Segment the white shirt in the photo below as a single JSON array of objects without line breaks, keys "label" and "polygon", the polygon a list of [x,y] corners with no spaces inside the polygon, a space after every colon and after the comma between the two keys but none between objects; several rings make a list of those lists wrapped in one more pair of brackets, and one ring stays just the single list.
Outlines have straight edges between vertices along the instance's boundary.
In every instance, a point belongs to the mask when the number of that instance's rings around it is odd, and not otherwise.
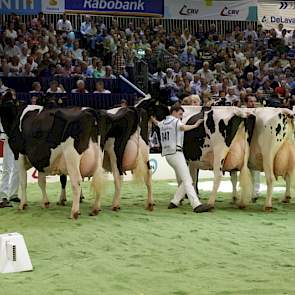
[{"label": "white shirt", "polygon": [[83,22],[81,24],[80,31],[82,34],[83,35],[89,35],[91,32],[92,30],[90,21],[89,23]]},{"label": "white shirt", "polygon": [[65,91],[64,91],[59,87],[57,87],[57,90],[55,92],[53,91],[49,88],[46,92],[49,93],[65,93]]},{"label": "white shirt", "polygon": [[97,95],[97,93],[100,94],[98,93],[104,94],[108,94],[112,93],[108,90],[104,89],[103,91],[97,91],[97,90],[92,93],[96,93]]},{"label": "white shirt", "polygon": [[158,126],[160,129],[160,133],[162,149],[162,156],[171,155],[176,153],[178,149],[182,151],[184,135],[184,131],[182,131],[180,127],[183,125],[180,120],[171,115],[166,117],[166,119],[160,122],[159,122]]},{"label": "white shirt", "polygon": [[71,22],[68,20],[65,21],[65,23],[63,19],[59,19],[61,20],[58,20],[56,28],[59,31],[64,31],[69,32],[73,30],[72,27]]}]

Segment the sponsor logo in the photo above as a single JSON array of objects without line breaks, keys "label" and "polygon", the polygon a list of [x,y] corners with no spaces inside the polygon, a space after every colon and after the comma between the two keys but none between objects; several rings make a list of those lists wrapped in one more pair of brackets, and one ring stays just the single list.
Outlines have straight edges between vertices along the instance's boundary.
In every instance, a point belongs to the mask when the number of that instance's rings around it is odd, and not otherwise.
[{"label": "sponsor logo", "polygon": [[58,0],[49,0],[49,5],[54,6],[56,6],[58,4]]},{"label": "sponsor logo", "polygon": [[287,2],[283,1],[285,2],[280,2],[279,5],[280,5],[279,9],[283,9],[284,10],[289,8],[291,9],[295,9],[295,2]]},{"label": "sponsor logo", "polygon": [[280,24],[278,23],[289,24],[295,24],[295,17],[284,17],[280,16],[280,17],[275,16],[271,16],[270,19],[271,23],[275,23]]},{"label": "sponsor logo", "polygon": [[295,2],[290,2],[282,1],[284,2],[279,2],[280,7],[279,8],[279,9],[283,9],[284,10],[289,8],[291,9],[295,9]]},{"label": "sponsor logo", "polygon": [[155,159],[150,159],[149,162],[151,169],[153,175],[157,170],[158,166],[157,160]]},{"label": "sponsor logo", "polygon": [[229,9],[229,8],[225,6],[220,13],[221,16],[235,16],[239,15],[239,11],[241,10]]},{"label": "sponsor logo", "polygon": [[263,21],[263,23],[268,21],[267,17],[265,16],[264,15],[261,21],[262,23]]},{"label": "sponsor logo", "polygon": [[185,16],[193,15],[197,15],[199,11],[199,9],[193,8],[188,8],[187,5],[184,5],[179,12],[180,15],[187,15]]},{"label": "sponsor logo", "polygon": [[86,9],[90,9],[103,10],[107,9],[109,10],[138,11],[145,11],[144,4],[143,0],[128,1],[116,0],[84,0],[84,3],[83,8]]}]

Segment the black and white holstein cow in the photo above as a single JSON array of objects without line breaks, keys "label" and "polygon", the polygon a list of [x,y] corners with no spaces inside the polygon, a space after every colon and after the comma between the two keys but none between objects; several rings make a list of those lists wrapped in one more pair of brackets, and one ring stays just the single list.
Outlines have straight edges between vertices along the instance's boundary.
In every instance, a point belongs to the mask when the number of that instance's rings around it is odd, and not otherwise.
[{"label": "black and white holstein cow", "polygon": [[[135,179],[139,180],[143,180],[147,188],[148,195],[147,198],[147,209],[153,211],[152,180],[152,176],[149,161],[149,152],[148,133],[149,119],[152,115],[160,120],[164,119],[169,112],[168,108],[155,100],[148,96],[137,103],[135,107],[114,108],[107,111],[107,125],[110,126],[105,137],[103,168],[107,171],[112,173],[114,178],[115,190],[112,206],[112,210],[116,211],[120,209],[121,190],[122,180],[122,175],[128,171],[132,171]],[[63,179],[61,198],[60,202],[64,202],[65,198],[65,179]]]},{"label": "black and white holstein cow", "polygon": [[101,146],[103,147],[104,143],[104,135],[107,131],[107,125],[103,114],[89,108],[77,108],[79,107],[60,109],[46,109],[41,106],[29,106],[18,108],[13,99],[11,93],[7,93],[3,99],[0,109],[0,115],[3,127],[8,136],[9,144],[14,154],[15,159],[19,159],[21,192],[21,198],[20,209],[25,209],[27,206],[27,170],[32,167],[36,168],[39,172],[38,183],[41,189],[43,197],[43,207],[48,207],[49,203],[46,191],[46,175],[64,174],[69,176],[71,181],[73,194],[73,201],[71,215],[72,219],[77,219],[79,215],[79,205],[82,177],[92,177],[92,186],[95,192],[96,198],[92,211],[92,215],[97,214],[100,208],[100,195],[103,183],[102,178],[103,171],[102,166],[103,156]]},{"label": "black and white holstein cow", "polygon": [[255,116],[250,114],[250,112],[236,107],[213,107],[207,112],[200,107],[185,107],[185,113],[184,124],[193,124],[200,119],[204,119],[204,124],[193,130],[186,132],[184,136],[184,155],[188,161],[193,180],[195,180],[197,170],[213,170],[214,174],[214,179],[213,188],[208,201],[211,206],[214,206],[223,171],[240,171],[240,183],[241,193],[239,203],[239,208],[244,208],[251,196],[252,190],[252,184],[250,172],[247,165],[249,156],[249,146],[255,122]]},{"label": "black and white holstein cow", "polygon": [[[267,211],[271,211],[272,207],[272,201],[273,181],[281,176],[286,180],[286,190],[285,195],[282,201],[285,203],[289,203],[291,198],[291,186],[295,186],[295,140],[294,135],[295,131],[294,122],[294,114],[290,110],[282,108],[257,108],[255,111],[256,121],[252,139],[251,141],[249,161],[248,165],[250,169],[260,171],[265,173],[267,188],[267,196],[264,208]],[[235,195],[236,187],[236,173],[233,173],[232,177],[233,189]]]}]

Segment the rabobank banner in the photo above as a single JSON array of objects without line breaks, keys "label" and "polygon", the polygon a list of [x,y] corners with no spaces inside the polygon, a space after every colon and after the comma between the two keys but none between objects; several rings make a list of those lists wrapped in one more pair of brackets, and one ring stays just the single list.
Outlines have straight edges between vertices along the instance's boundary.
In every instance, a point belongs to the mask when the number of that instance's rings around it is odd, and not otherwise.
[{"label": "rabobank banner", "polygon": [[102,14],[116,14],[120,15],[147,16],[163,16],[164,12],[164,5],[163,0],[74,0],[65,0],[65,10],[70,12]]},{"label": "rabobank banner", "polygon": [[257,21],[257,0],[244,0],[226,1],[204,0],[165,0],[164,5],[164,14],[165,18],[179,19],[198,20],[217,20],[240,21]]},{"label": "rabobank banner", "polygon": [[0,0],[0,8],[1,14],[9,14],[13,13],[26,15],[31,14],[38,14],[41,10],[41,1],[39,0]]},{"label": "rabobank banner", "polygon": [[291,30],[295,30],[295,1],[271,1],[273,0],[262,1],[260,0],[258,6],[258,19],[259,21],[265,29],[277,28],[279,24],[283,24],[285,29]]}]

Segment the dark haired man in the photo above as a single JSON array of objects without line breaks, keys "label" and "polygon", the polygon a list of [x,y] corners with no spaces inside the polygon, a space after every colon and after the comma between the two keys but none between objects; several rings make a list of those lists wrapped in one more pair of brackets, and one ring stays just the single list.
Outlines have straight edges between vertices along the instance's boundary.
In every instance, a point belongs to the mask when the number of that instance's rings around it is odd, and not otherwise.
[{"label": "dark haired man", "polygon": [[183,152],[183,144],[184,132],[197,128],[202,122],[202,120],[198,120],[194,125],[185,125],[181,123],[184,110],[180,104],[174,104],[170,110],[170,115],[166,117],[166,119],[160,122],[156,121],[153,117],[153,121],[160,129],[160,133],[162,149],[162,156],[165,156],[168,163],[174,170],[179,181],[180,181],[179,186],[175,194],[168,207],[168,209],[177,208],[184,196],[187,195],[194,212],[197,213],[208,212],[211,208],[209,205],[201,203],[192,185],[192,180]]}]

